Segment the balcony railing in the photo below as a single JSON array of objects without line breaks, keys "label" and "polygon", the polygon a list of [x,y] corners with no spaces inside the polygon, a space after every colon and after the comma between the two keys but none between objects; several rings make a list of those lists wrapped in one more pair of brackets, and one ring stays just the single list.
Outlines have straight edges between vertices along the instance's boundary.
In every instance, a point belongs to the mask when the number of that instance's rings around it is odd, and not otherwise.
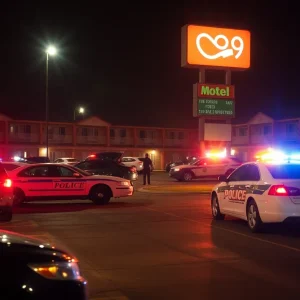
[{"label": "balcony railing", "polygon": [[[73,136],[71,135],[63,135],[53,134],[49,134],[49,143],[54,144],[72,144],[73,140]],[[45,136],[44,142],[46,141],[46,137]]]},{"label": "balcony railing", "polygon": [[79,135],[78,137],[77,135],[77,144],[88,145],[106,145],[106,142],[107,140],[105,136],[83,136]]},{"label": "balcony railing", "polygon": [[113,146],[133,146],[134,144],[134,138],[132,137],[120,138],[122,137],[111,137],[110,140],[110,144]]},{"label": "balcony railing", "polygon": [[250,136],[250,143],[253,144],[272,144],[273,142],[273,136],[271,135],[254,135]]},{"label": "balcony railing", "polygon": [[235,145],[247,145],[249,141],[249,137],[247,136],[232,136],[232,144]]},{"label": "balcony railing", "polygon": [[14,133],[9,133],[8,138],[8,142],[15,143],[39,143],[39,135],[36,133],[20,133],[12,134]]},{"label": "balcony railing", "polygon": [[138,138],[137,142],[137,146],[142,146],[140,147],[147,146],[151,146],[155,147],[155,146],[159,147],[157,146],[162,146],[162,138],[153,138],[155,139],[149,138]]}]

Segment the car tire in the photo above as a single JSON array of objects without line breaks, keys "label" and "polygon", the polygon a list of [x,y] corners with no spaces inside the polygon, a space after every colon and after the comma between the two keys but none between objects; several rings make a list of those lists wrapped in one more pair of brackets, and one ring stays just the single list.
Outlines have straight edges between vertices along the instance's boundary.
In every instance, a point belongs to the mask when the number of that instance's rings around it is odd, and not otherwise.
[{"label": "car tire", "polygon": [[13,204],[14,206],[18,206],[22,204],[25,200],[25,195],[22,189],[16,188],[14,191],[14,197]]},{"label": "car tire", "polygon": [[251,200],[250,200],[247,206],[247,221],[249,229],[254,233],[257,233],[261,231],[263,226],[263,223],[260,217],[259,211],[256,203],[253,199]]},{"label": "car tire", "polygon": [[0,207],[0,222],[10,222],[12,219],[12,214],[13,216],[12,209],[11,207],[10,207]]},{"label": "car tire", "polygon": [[188,171],[187,171],[183,173],[182,177],[183,181],[192,181],[193,177],[193,176],[192,172]]},{"label": "car tire", "polygon": [[212,214],[214,220],[224,220],[225,216],[225,215],[220,212],[220,209],[217,195],[214,193],[212,196],[211,202],[211,206]]},{"label": "car tire", "polygon": [[95,204],[99,205],[103,205],[108,204],[112,195],[110,188],[104,185],[100,185],[93,187],[90,193],[90,198],[93,202]]}]

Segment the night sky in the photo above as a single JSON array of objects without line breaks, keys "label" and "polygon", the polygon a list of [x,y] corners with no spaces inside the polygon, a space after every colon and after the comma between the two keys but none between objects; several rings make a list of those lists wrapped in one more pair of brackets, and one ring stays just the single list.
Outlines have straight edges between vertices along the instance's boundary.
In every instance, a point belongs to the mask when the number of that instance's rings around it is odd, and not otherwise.
[{"label": "night sky", "polygon": [[[96,115],[112,124],[178,127],[197,127],[197,120],[192,117],[192,86],[198,79],[198,70],[180,68],[181,27],[188,23],[250,30],[252,35],[252,45],[251,70],[233,73],[232,82],[236,87],[237,119],[244,120],[261,110],[277,118],[284,117],[300,117],[299,92],[300,65],[299,50],[299,23],[298,10],[289,5],[288,1],[268,4],[248,5],[246,1],[195,1],[159,2],[152,1],[131,3],[114,1],[82,2],[36,2],[27,1],[26,3],[1,5],[1,33],[2,41],[0,49],[1,65],[0,112],[19,119],[45,119],[45,49],[48,44],[53,44],[59,49],[59,56],[49,59],[49,86],[50,120],[72,120],[74,106],[81,105],[86,107],[89,115]],[[216,72],[208,75],[208,81],[222,83],[223,75]]]}]

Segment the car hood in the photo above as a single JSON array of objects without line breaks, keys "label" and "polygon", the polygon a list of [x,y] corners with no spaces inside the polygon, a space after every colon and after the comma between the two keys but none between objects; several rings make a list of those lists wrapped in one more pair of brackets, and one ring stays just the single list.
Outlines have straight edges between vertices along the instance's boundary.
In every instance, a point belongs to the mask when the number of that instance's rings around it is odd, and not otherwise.
[{"label": "car hood", "polygon": [[95,180],[99,180],[116,181],[120,182],[123,181],[130,181],[124,178],[114,176],[98,175],[91,175],[89,176],[85,176],[89,179]]},{"label": "car hood", "polygon": [[191,166],[192,165],[185,164],[181,165],[178,165],[171,168],[177,168],[181,169],[186,168]]},{"label": "car hood", "polygon": [[35,246],[40,248],[44,248],[53,249],[54,246],[38,239],[33,238],[29,236],[9,231],[1,230],[0,231],[0,242],[4,243],[19,244],[31,246]]}]

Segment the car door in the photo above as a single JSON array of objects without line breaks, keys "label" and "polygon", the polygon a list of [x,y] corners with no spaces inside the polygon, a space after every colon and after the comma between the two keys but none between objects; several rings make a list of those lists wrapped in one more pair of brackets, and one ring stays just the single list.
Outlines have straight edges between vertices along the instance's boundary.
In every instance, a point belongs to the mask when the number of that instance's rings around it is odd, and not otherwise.
[{"label": "car door", "polygon": [[227,184],[224,189],[223,202],[224,206],[223,207],[224,211],[228,211],[229,214],[240,216],[244,214],[244,208],[246,204],[247,194],[251,193],[251,187],[257,184],[257,173],[253,172],[255,171],[254,167],[257,167],[252,164],[245,164],[237,169],[229,176]]},{"label": "car door", "polygon": [[49,165],[35,165],[22,170],[17,176],[16,185],[22,189],[27,197],[39,197],[48,196],[52,189],[52,180],[49,176]]},{"label": "car door", "polygon": [[72,169],[64,166],[57,165],[52,165],[49,169],[49,175],[52,179],[52,196],[60,196],[64,197],[69,196],[83,196],[87,194],[86,187],[87,182],[83,176]]},{"label": "car door", "polygon": [[207,160],[205,159],[201,159],[189,166],[188,169],[192,170],[195,175],[197,178],[207,176]]}]

